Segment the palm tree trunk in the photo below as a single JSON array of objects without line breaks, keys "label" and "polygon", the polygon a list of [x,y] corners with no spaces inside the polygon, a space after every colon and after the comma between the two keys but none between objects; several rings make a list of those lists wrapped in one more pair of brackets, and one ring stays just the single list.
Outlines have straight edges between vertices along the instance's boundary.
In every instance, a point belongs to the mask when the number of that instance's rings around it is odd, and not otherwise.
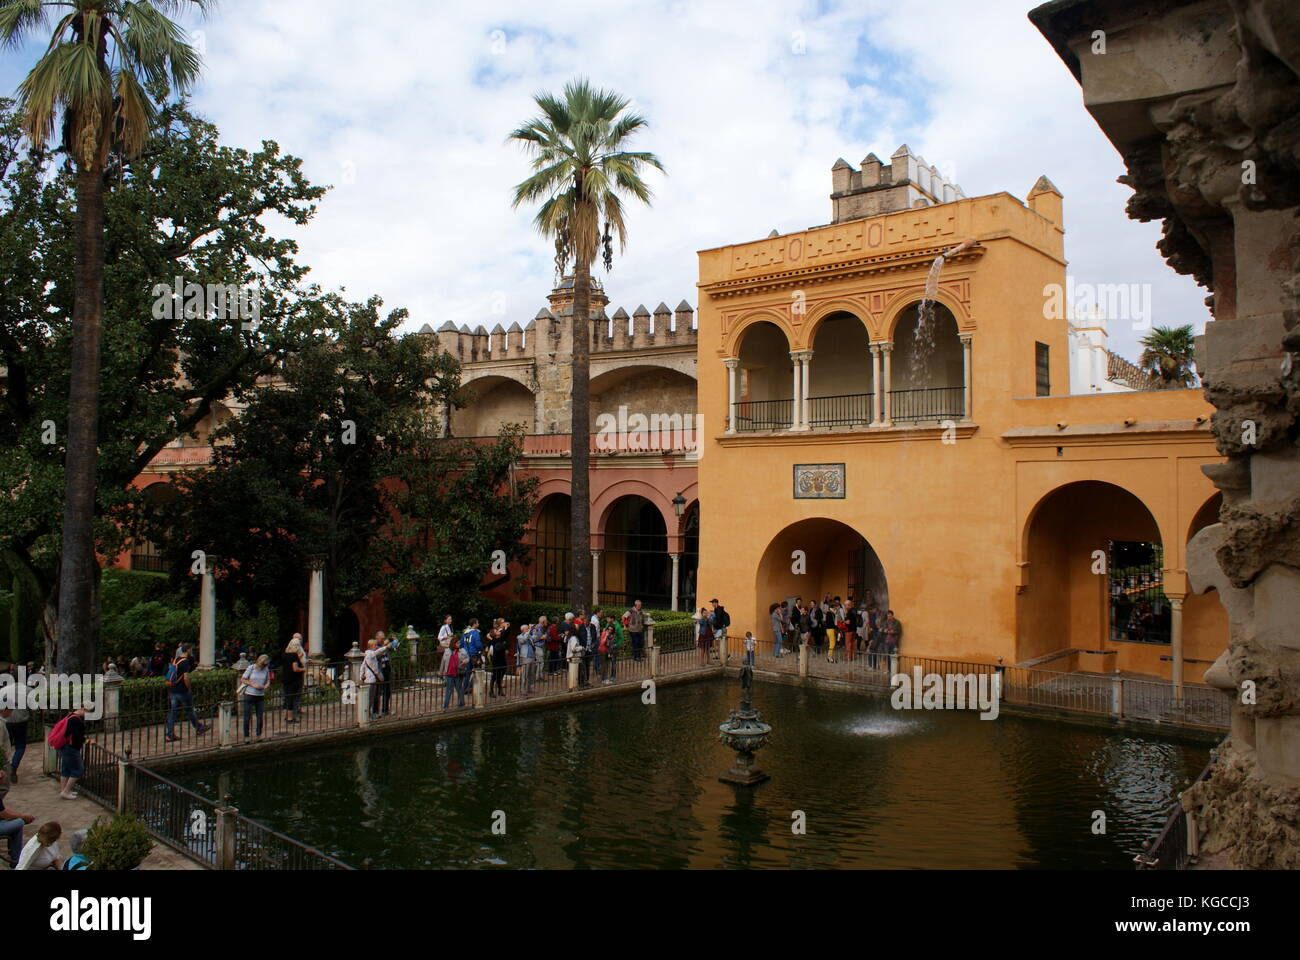
[{"label": "palm tree trunk", "polygon": [[96,495],[98,392],[100,369],[100,334],[103,298],[104,240],[104,191],[102,163],[79,165],[77,176],[77,213],[72,346],[65,466],[66,489],[58,601],[58,618],[54,668],[63,673],[93,673],[96,647],[94,606],[98,573],[93,531]]},{"label": "palm tree trunk", "polygon": [[572,322],[571,449],[571,604],[574,611],[591,609],[592,605],[590,515],[589,436],[590,432],[589,399],[589,350],[591,334],[590,311],[590,265],[580,262],[575,267]]}]

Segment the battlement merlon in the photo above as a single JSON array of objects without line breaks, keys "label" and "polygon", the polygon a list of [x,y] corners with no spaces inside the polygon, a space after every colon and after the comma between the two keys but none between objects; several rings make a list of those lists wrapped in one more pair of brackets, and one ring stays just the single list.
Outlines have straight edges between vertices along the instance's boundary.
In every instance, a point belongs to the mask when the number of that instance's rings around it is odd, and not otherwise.
[{"label": "battlement merlon", "polygon": [[859,171],[841,158],[832,166],[832,184],[833,224],[880,214],[937,205],[967,198],[964,191],[904,144],[892,155],[890,164],[885,164],[873,153],[867,154]]},{"label": "battlement merlon", "polygon": [[[489,329],[484,325],[458,327],[450,320],[435,330],[426,323],[418,332],[464,364],[547,358],[571,351],[572,280],[553,291],[549,298],[550,308],[542,308],[525,326],[514,320],[507,327],[498,322]],[[606,311],[608,299],[598,287],[593,292],[591,307],[591,352],[612,352],[642,349],[693,349],[697,341],[693,308],[684,298],[673,310],[661,301],[653,312],[641,304],[632,315],[620,307],[611,314]]]}]

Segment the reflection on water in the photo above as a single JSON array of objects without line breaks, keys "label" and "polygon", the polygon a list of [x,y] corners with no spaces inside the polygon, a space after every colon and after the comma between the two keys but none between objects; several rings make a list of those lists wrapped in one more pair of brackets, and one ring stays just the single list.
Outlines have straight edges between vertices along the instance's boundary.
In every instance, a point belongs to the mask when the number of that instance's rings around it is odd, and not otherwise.
[{"label": "reflection on water", "polygon": [[[637,695],[560,710],[494,718],[470,725],[185,774],[178,781],[207,795],[230,792],[241,812],[350,862],[397,868],[492,867],[525,868],[1131,868],[1131,857],[1160,827],[1172,798],[1205,766],[1207,747],[1150,737],[1011,717],[982,722],[975,713],[894,711],[885,698],[767,684],[755,687],[755,705],[775,727],[772,743],[760,753],[760,764],[774,779],[753,791],[718,783],[733,756],[716,738],[717,725],[735,705],[737,685],[709,682],[660,688],[657,706],[643,705]],[[791,834],[793,812],[806,814],[807,834]],[[1091,833],[1095,810],[1106,814],[1106,835]],[[505,835],[492,833],[503,814]]]}]

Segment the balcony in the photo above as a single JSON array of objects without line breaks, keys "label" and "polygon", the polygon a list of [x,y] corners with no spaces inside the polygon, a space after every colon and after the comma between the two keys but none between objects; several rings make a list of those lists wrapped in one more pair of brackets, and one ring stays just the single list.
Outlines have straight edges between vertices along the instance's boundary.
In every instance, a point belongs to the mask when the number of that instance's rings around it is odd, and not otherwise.
[{"label": "balcony", "polygon": [[[589,435],[589,451],[592,456],[631,455],[692,456],[698,451],[699,436],[692,423],[690,429],[663,429]],[[523,436],[523,456],[527,458],[540,457],[570,457],[572,452],[572,434],[543,434]],[[464,439],[479,443],[493,443],[497,437],[469,437]]]},{"label": "balcony", "polygon": [[[877,419],[873,394],[852,394],[807,398],[808,429],[814,431],[842,428],[863,430],[901,424],[940,423],[946,420],[959,421],[966,418],[965,391],[962,385],[888,391],[882,417]],[[734,404],[732,422],[735,433],[776,432],[794,430],[795,401],[791,399],[758,401],[740,401]]]}]

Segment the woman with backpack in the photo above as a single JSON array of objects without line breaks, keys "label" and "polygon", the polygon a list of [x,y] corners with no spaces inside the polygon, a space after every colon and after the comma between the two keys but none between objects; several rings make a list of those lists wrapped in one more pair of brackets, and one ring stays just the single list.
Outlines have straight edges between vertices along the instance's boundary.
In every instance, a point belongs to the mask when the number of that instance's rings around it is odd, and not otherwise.
[{"label": "woman with backpack", "polygon": [[84,746],[86,734],[84,719],[88,709],[86,705],[82,705],[58,722],[47,736],[47,744],[58,752],[60,763],[60,798],[70,800],[76,799],[78,795],[74,790],[76,781],[84,775],[84,769],[81,751]]}]

